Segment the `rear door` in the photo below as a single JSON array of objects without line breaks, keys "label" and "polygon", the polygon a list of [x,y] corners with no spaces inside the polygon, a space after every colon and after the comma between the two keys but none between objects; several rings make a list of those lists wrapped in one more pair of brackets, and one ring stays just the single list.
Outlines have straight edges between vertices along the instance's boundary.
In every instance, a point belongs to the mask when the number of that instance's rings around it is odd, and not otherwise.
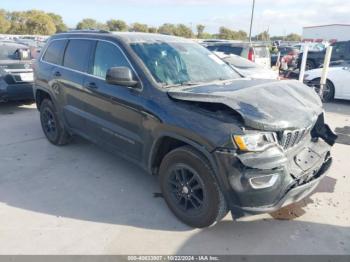
[{"label": "rear door", "polygon": [[84,87],[87,91],[86,106],[87,125],[86,132],[95,137],[98,143],[111,150],[117,153],[122,154],[132,159],[141,160],[141,155],[143,146],[143,142],[141,128],[143,116],[140,106],[143,100],[142,91],[138,89],[115,85],[111,85],[106,82],[106,73],[109,68],[116,67],[129,67],[135,73],[130,63],[119,46],[111,42],[99,40],[96,45],[95,52],[89,74],[91,74],[85,78]]},{"label": "rear door", "polygon": [[62,97],[63,110],[63,114],[68,126],[80,134],[85,136],[86,112],[85,114],[86,93],[83,87],[83,85],[89,65],[94,41],[90,40],[76,39],[70,39],[66,48],[63,60],[63,67],[57,69],[52,73],[56,76],[57,80],[60,84],[59,92]]}]

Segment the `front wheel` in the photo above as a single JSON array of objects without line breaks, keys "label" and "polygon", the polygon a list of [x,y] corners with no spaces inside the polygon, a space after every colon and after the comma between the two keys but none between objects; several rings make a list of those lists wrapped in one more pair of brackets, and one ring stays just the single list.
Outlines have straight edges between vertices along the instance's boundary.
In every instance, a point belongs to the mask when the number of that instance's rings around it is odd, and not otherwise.
[{"label": "front wheel", "polygon": [[219,188],[213,173],[212,169],[208,166],[207,161],[203,156],[189,146],[185,146],[176,149],[167,154],[162,161],[160,168],[160,184],[163,196],[167,204],[174,214],[184,223],[192,227],[200,228],[207,227],[221,220],[228,212],[226,202],[222,193]]}]

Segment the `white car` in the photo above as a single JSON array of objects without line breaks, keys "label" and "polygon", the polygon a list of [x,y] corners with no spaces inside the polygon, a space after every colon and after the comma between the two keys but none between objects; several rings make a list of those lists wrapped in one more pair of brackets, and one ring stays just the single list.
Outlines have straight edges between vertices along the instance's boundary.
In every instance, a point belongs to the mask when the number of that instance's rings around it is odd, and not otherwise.
[{"label": "white car", "polygon": [[240,56],[234,55],[233,54],[229,55],[222,54],[221,52],[214,52],[214,53],[227,63],[231,65],[235,70],[243,76],[246,77],[254,79],[279,79],[279,75],[278,70],[274,70],[266,68],[262,66]]},{"label": "white car", "polygon": [[[350,100],[350,67],[341,66],[339,67],[330,67],[329,72],[327,78],[327,83],[323,90],[323,99],[326,103],[334,99],[345,99]],[[316,91],[318,92],[320,84],[320,80],[322,73],[322,68],[310,70],[305,72],[304,82],[308,85],[315,88]]]}]

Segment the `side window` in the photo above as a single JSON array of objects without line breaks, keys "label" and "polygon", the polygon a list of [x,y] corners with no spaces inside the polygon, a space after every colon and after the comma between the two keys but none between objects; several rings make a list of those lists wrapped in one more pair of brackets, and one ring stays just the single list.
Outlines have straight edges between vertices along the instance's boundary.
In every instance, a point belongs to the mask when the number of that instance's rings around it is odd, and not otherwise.
[{"label": "side window", "polygon": [[65,40],[56,40],[52,42],[51,42],[48,47],[43,57],[43,61],[59,65],[61,65],[63,56],[63,54],[66,44],[67,41]]},{"label": "side window", "polygon": [[83,72],[87,72],[90,54],[90,52],[91,48],[94,42],[89,40],[70,40],[66,49],[65,55],[64,58],[64,66],[69,68]]},{"label": "side window", "polygon": [[219,47],[218,50],[219,51],[229,55],[230,54],[240,55],[242,50],[242,48],[238,47],[229,46],[227,45],[223,45]]},{"label": "side window", "polygon": [[101,41],[98,41],[96,48],[94,62],[92,72],[93,75],[104,78],[106,77],[107,70],[113,67],[130,67],[130,66],[124,55],[119,49],[119,48],[114,45],[113,44]]},{"label": "side window", "polygon": [[341,43],[335,43],[333,46],[333,52],[337,53],[338,54],[342,54],[346,53],[346,50],[347,44],[343,42],[339,42]]},{"label": "side window", "polygon": [[209,49],[211,51],[215,51],[219,48],[216,46],[208,46],[207,49]]}]

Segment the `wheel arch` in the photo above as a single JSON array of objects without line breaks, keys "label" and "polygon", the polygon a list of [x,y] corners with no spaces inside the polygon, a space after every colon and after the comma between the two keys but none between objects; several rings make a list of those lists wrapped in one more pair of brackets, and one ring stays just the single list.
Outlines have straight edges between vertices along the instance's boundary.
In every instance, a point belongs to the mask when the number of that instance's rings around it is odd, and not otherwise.
[{"label": "wheel arch", "polygon": [[177,134],[169,133],[163,133],[157,137],[153,143],[151,148],[150,153],[148,164],[149,169],[152,174],[157,174],[160,165],[162,161],[166,154],[175,149],[186,145],[190,146],[200,154],[208,160],[215,174],[216,174],[217,168],[213,157],[207,149],[206,147],[201,145],[195,141]]},{"label": "wheel arch", "polygon": [[52,101],[54,103],[52,94],[50,94],[50,92],[46,90],[40,89],[36,89],[35,92],[34,96],[36,103],[37,109],[40,110],[40,108],[41,104],[44,99],[48,99]]}]

